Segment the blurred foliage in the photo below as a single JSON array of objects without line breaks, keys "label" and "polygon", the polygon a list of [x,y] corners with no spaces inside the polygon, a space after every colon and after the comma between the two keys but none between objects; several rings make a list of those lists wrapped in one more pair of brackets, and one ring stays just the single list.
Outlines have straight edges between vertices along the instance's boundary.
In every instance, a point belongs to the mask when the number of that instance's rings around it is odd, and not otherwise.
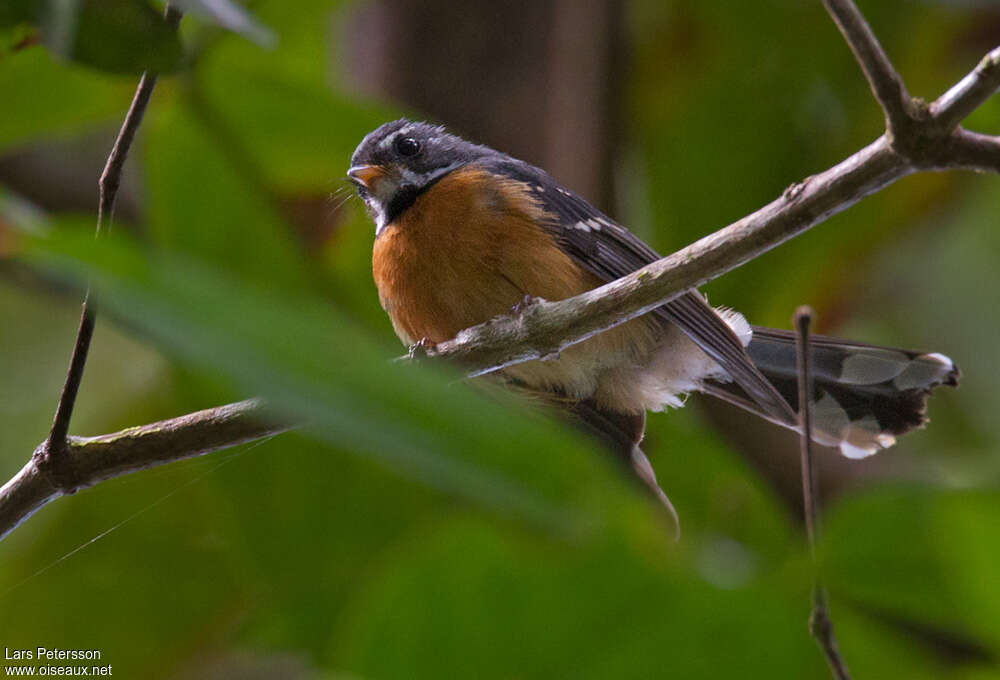
[{"label": "blurred foliage", "polygon": [[181,63],[182,47],[177,34],[152,5],[141,0],[7,0],[0,10],[0,30],[14,30],[24,36],[26,31],[37,31],[48,48],[62,57],[112,73],[141,73],[146,70],[165,72],[174,71]]},{"label": "blurred foliage", "polygon": [[[338,206],[349,153],[364,133],[400,111],[393,103],[364,101],[337,80],[339,40],[353,6],[334,2],[261,0],[227,24],[212,1],[182,23],[183,54],[147,41],[148,55],[181,69],[158,84],[131,161],[142,168],[140,224],[118,224],[113,238],[92,242],[93,215],[44,214],[0,187],[0,256],[0,338],[0,476],[13,475],[44,435],[64,376],[85,280],[92,279],[103,309],[71,431],[103,433],[258,393],[309,419],[309,429],[102,484],[46,507],[0,544],[0,634],[7,648],[98,648],[119,677],[206,677],[202,669],[271,669],[272,677],[710,677],[825,678],[829,673],[806,628],[811,572],[796,519],[763,479],[692,411],[650,417],[647,450],[683,521],[681,543],[670,543],[656,509],[583,440],[498,393],[471,388],[446,371],[388,363],[400,350],[379,306],[368,269],[371,229],[356,200]],[[797,303],[813,303],[826,329],[874,342],[922,346],[954,355],[966,374],[962,390],[932,399],[933,426],[899,444],[915,482],[869,483],[828,510],[824,551],[840,644],[856,677],[1000,678],[1000,604],[994,571],[1000,557],[995,340],[1000,320],[988,295],[999,288],[997,178],[942,174],[908,179],[707,287],[713,302],[739,307],[756,322],[783,326]],[[663,252],[680,246],[772,200],[787,185],[836,162],[880,134],[881,116],[838,33],[817,3],[637,2],[629,4],[630,76],[623,108],[630,146],[621,165],[629,184],[619,215]],[[0,154],[118,127],[136,80],[118,75],[158,63],[30,47],[33,15],[0,15],[0,90],[8,104],[0,123]],[[932,99],[970,69],[1000,31],[997,12],[945,3],[864,2],[863,9],[915,93]],[[101,38],[112,55],[119,33],[81,22],[77,42]],[[977,129],[999,132],[996,97],[968,122]],[[318,233],[302,215],[321,215]]]}]

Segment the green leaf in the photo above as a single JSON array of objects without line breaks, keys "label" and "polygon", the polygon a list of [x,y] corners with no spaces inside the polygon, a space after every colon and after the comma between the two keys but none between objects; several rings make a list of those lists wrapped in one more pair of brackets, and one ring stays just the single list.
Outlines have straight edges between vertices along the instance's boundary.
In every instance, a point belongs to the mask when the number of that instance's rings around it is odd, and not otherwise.
[{"label": "green leaf", "polygon": [[271,184],[281,191],[301,193],[312,192],[328,193],[345,177],[347,160],[365,134],[398,113],[332,93],[328,87],[300,82],[282,74],[249,70],[235,64],[220,64],[209,56],[199,74],[200,91],[204,96],[203,105],[216,112],[230,134],[242,141],[254,162]]},{"label": "green leaf", "polygon": [[399,472],[483,506],[543,526],[569,537],[579,537],[620,521],[639,532],[653,531],[664,541],[667,534],[650,501],[610,467],[611,463],[563,426],[555,426],[503,395],[488,395],[456,381],[456,374],[436,366],[398,365],[387,360],[396,353],[329,306],[302,294],[291,298],[224,275],[196,261],[165,252],[147,253],[119,238],[96,242],[80,234],[58,232],[32,245],[32,257],[37,263],[78,276],[89,271],[103,307],[178,359],[210,375],[226,378],[240,394],[264,394],[280,412],[304,420],[317,436],[348,449],[377,458]]},{"label": "green leaf", "polygon": [[276,37],[271,30],[257,21],[245,10],[237,4],[228,0],[172,0],[171,4],[185,11],[205,18],[217,25],[242,35],[248,39],[262,46],[271,47],[276,43]]},{"label": "green leaf", "polygon": [[989,646],[995,653],[1000,652],[1000,598],[995,587],[996,564],[1000,561],[1000,545],[992,536],[1000,522],[1000,506],[997,492],[946,492],[924,488],[902,487],[854,498],[839,504],[830,517],[825,534],[827,572],[833,597],[845,597],[873,611]]},{"label": "green leaf", "polygon": [[38,18],[41,5],[37,0],[7,0],[3,3],[0,3],[0,30],[7,29],[21,25],[34,23]]},{"label": "green leaf", "polygon": [[[163,16],[143,0],[80,0],[70,3],[49,3],[50,10],[43,22],[43,37],[50,48],[64,57],[108,72],[137,74],[147,71],[166,73],[178,69],[182,56],[181,44],[175,29],[167,24]],[[54,8],[65,5],[74,9],[57,12]]]},{"label": "green leaf", "polygon": [[30,23],[39,27],[45,44],[55,53],[67,59],[112,73],[171,72],[180,65],[182,54],[181,44],[174,28],[168,25],[162,14],[143,0],[56,0],[34,1],[17,0],[0,9],[0,28]]},{"label": "green leaf", "polygon": [[7,107],[0,119],[0,152],[40,139],[75,133],[115,119],[121,119],[135,88],[134,82],[126,83],[113,80],[90,69],[56,59],[47,49],[23,49],[0,59],[0,92],[16,94],[16,105]]},{"label": "green leaf", "polygon": [[788,678],[821,677],[822,661],[806,631],[805,611],[782,591],[786,587],[760,586],[730,590],[715,588],[684,567],[683,560],[616,539],[557,551],[504,529],[458,519],[417,529],[372,569],[341,621],[334,656],[364,677],[455,678],[718,678],[721,668],[738,668],[740,678]]},{"label": "green leaf", "polygon": [[258,181],[254,168],[247,163],[241,151],[239,138],[234,138],[225,126],[216,125],[213,118],[178,100],[148,113],[143,157],[146,161],[149,230],[157,243],[216,263],[262,283],[296,287],[302,285],[301,257],[291,229],[284,220],[269,189]]}]

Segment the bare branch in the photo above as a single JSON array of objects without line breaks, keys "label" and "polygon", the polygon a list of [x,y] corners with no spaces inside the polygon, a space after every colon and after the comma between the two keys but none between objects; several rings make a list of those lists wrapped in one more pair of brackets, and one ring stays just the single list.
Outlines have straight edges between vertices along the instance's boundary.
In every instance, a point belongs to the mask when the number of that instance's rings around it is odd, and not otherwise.
[{"label": "bare branch", "polygon": [[821,648],[836,680],[850,680],[850,675],[845,662],[840,652],[827,605],[825,588],[817,582],[813,587],[812,596],[813,609],[809,621],[810,632],[817,641]]},{"label": "bare branch", "polygon": [[[636,272],[587,293],[559,302],[536,300],[515,317],[501,317],[467,330],[427,352],[457,361],[473,375],[481,375],[519,362],[556,356],[567,347],[649,311],[683,293],[741,265],[907,175],[922,170],[961,169],[1000,172],[1000,138],[947,127],[961,122],[957,112],[969,113],[1000,87],[1000,47],[989,53],[972,72],[931,106],[932,114],[914,120],[894,138],[889,132],[831,169],[789,187],[782,196],[756,212]],[[843,16],[847,27],[868,53],[885,55],[850,0],[824,0],[836,16]],[[875,72],[896,74],[887,60],[872,56]]]},{"label": "bare branch", "polygon": [[949,131],[955,128],[967,117],[997,91],[1000,86],[1000,47],[997,47],[983,57],[975,69],[935,101],[929,108],[930,114],[942,130]]},{"label": "bare branch", "polygon": [[812,452],[812,370],[809,347],[810,327],[814,314],[807,305],[796,309],[793,320],[796,336],[801,467],[804,516],[808,543],[815,573],[812,594],[812,610],[809,621],[810,630],[823,652],[836,680],[850,680],[850,675],[840,651],[829,614],[820,561],[817,555],[816,546],[820,530],[818,501],[819,487],[818,469],[814,466]]},{"label": "bare branch", "polygon": [[809,354],[809,340],[810,326],[815,312],[807,306],[802,306],[796,310],[793,320],[793,325],[797,333],[796,338],[797,359],[801,470],[805,525],[812,560],[816,562],[816,552],[815,545],[819,531],[817,498],[818,486],[812,454],[812,412],[811,403],[812,387],[811,364]]},{"label": "bare branch", "polygon": [[915,112],[915,107],[902,79],[857,7],[852,0],[823,0],[824,5],[832,17],[860,65],[874,96],[884,111],[887,129],[891,139],[901,136],[911,127]]},{"label": "bare branch", "polygon": [[67,447],[58,458],[39,466],[42,446],[21,470],[0,489],[0,539],[44,505],[60,496],[111,478],[178,460],[198,456],[288,430],[290,425],[277,423],[269,419],[259,400],[249,400],[197,412],[180,417],[96,437],[69,437]]},{"label": "bare branch", "polygon": [[[157,73],[147,72],[142,75],[136,91],[100,178],[96,236],[109,229],[124,164],[157,80]],[[67,375],[56,410],[45,453],[45,457],[58,457],[65,448],[69,425],[87,358],[96,320],[96,312],[88,290],[83,303],[81,318]],[[168,3],[164,11],[165,22],[176,31],[182,14]]]},{"label": "bare branch", "polygon": [[956,166],[981,172],[989,172],[1000,173],[1000,137],[985,135],[958,128],[948,140],[947,149],[943,154]]},{"label": "bare branch", "polygon": [[473,375],[487,373],[515,363],[557,355],[567,347],[635,317],[648,312],[688,290],[728,272],[850,206],[866,196],[915,171],[912,164],[892,150],[885,135],[836,166],[788,188],[781,197],[752,214],[632,274],[575,297],[556,302],[535,299],[517,316],[501,317],[463,331],[454,338],[428,350],[429,355],[454,359]]}]

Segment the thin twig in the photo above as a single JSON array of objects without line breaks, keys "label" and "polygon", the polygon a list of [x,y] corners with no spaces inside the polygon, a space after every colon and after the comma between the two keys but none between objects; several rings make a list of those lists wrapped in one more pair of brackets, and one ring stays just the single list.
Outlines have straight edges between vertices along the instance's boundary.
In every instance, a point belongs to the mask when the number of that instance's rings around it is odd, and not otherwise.
[{"label": "thin twig", "polygon": [[834,678],[838,680],[850,680],[850,675],[845,662],[840,652],[827,605],[827,596],[824,588],[818,580],[813,586],[812,595],[812,611],[809,622],[810,631],[820,646],[827,660]]},{"label": "thin twig", "polygon": [[811,364],[809,353],[809,331],[814,312],[809,306],[801,306],[796,311],[793,318],[793,325],[797,332],[796,338],[800,429],[800,453],[805,526],[812,559],[816,561],[815,545],[818,537],[817,515],[818,511],[816,498],[814,492],[818,490],[817,480],[812,455],[812,412],[811,403],[812,387]]},{"label": "thin twig", "polygon": [[796,332],[798,387],[798,398],[800,422],[800,448],[803,501],[806,532],[815,575],[812,591],[812,610],[809,621],[810,632],[815,637],[829,664],[834,677],[840,680],[849,680],[850,676],[838,646],[826,602],[826,594],[822,579],[821,561],[817,554],[816,546],[820,531],[818,501],[819,486],[818,471],[812,456],[812,375],[809,342],[810,326],[814,313],[807,305],[796,309],[793,321]]},{"label": "thin twig", "polygon": [[1000,83],[1000,47],[997,47],[982,58],[976,68],[930,105],[929,112],[943,130],[951,131],[995,93]]},{"label": "thin twig", "polygon": [[911,127],[915,107],[902,79],[857,7],[851,0],[823,0],[824,5],[832,17],[860,65],[875,98],[882,108],[886,119],[886,127],[891,139],[905,135]]},{"label": "thin twig", "polygon": [[[96,231],[98,237],[110,229],[117,192],[120,185],[122,170],[156,82],[157,73],[147,72],[142,75],[131,104],[109,156],[99,182],[99,200]],[[84,299],[82,314],[66,379],[56,410],[44,458],[58,457],[64,449],[70,422],[84,370],[95,325],[97,313],[88,289]],[[176,31],[182,14],[168,4],[165,10],[165,22]]]}]

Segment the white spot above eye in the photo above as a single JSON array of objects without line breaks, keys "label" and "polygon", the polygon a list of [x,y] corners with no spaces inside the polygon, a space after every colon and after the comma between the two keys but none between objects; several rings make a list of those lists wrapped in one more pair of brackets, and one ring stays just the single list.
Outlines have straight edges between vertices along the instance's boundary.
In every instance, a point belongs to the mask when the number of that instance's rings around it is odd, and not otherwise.
[{"label": "white spot above eye", "polygon": [[388,136],[379,142],[378,147],[381,149],[385,149],[391,146],[399,135],[405,135],[415,127],[411,124],[407,124],[394,133]]}]

